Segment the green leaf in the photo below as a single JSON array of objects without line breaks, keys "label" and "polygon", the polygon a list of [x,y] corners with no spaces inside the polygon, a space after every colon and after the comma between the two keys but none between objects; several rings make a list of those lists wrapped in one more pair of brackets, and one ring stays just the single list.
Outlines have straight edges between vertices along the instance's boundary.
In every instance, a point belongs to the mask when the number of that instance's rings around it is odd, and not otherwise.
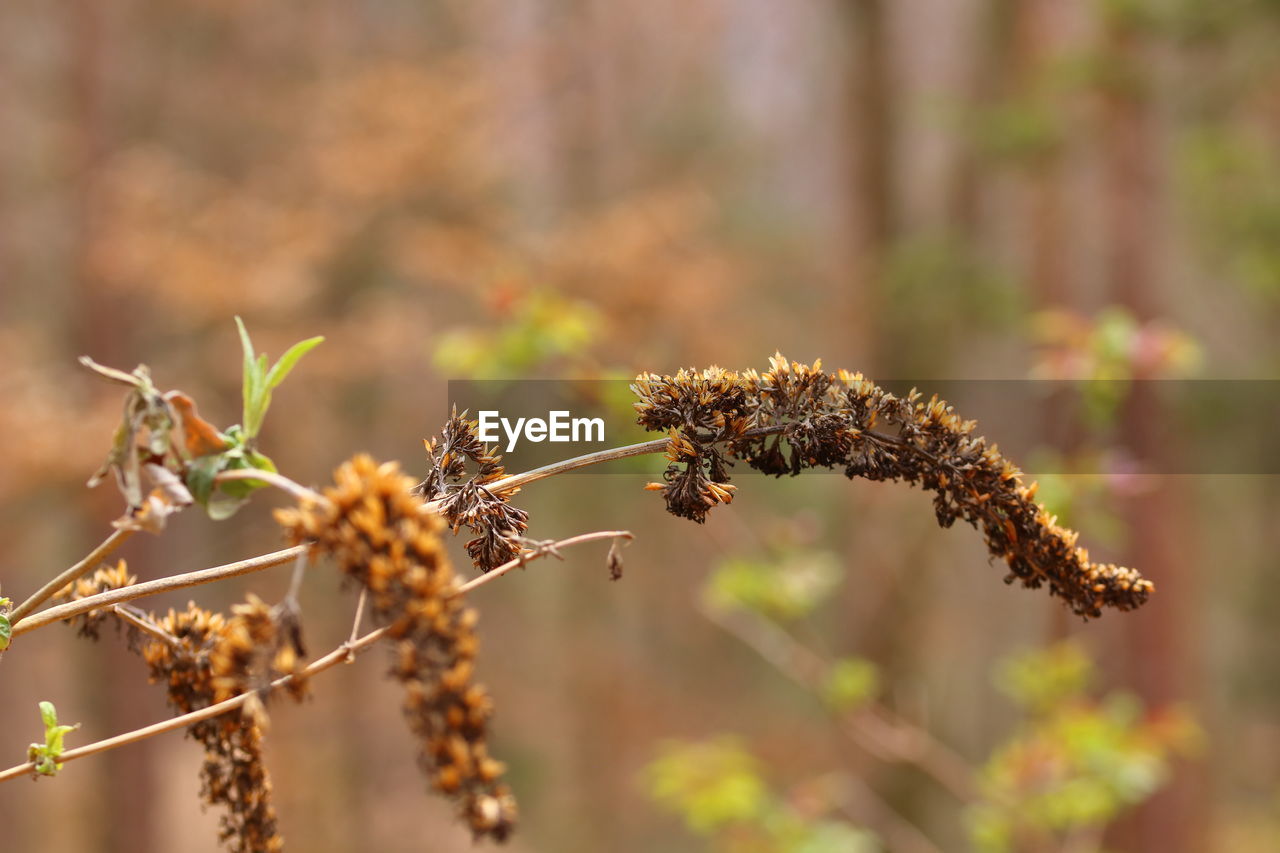
[{"label": "green leaf", "polygon": [[11,642],[12,632],[11,622],[7,613],[0,613],[0,652],[6,650],[9,646]]},{"label": "green leaf", "polygon": [[243,352],[243,420],[247,427],[251,420],[251,415],[255,410],[264,378],[258,364],[248,332],[240,316],[235,317]]},{"label": "green leaf", "polygon": [[226,520],[235,514],[247,501],[247,497],[236,497],[217,490],[210,498],[205,507],[207,513],[211,520],[218,521]]},{"label": "green leaf", "polygon": [[51,702],[41,701],[39,707],[44,728],[45,744],[32,743],[28,750],[28,757],[35,765],[35,772],[42,775],[55,775],[62,766],[57,760],[63,752],[64,738],[66,734],[79,728],[79,724],[71,725],[59,725],[55,708]]},{"label": "green leaf", "polygon": [[269,370],[266,354],[255,354],[246,328],[240,317],[235,317],[244,353],[243,428],[246,440],[256,437],[260,430],[271,400],[271,391],[280,385],[300,359],[325,339],[320,335],[294,344]]},{"label": "green leaf", "polygon": [[194,500],[202,506],[206,506],[214,490],[216,484],[214,478],[225,466],[224,454],[214,454],[193,459],[186,468],[185,483]]},{"label": "green leaf", "polygon": [[[272,460],[262,453],[246,448],[237,448],[224,454],[225,463],[221,470],[236,470],[255,469],[275,473],[277,469]],[[268,486],[267,482],[255,480],[236,480],[217,484],[219,491],[231,497],[245,498],[254,491]]]},{"label": "green leaf", "polygon": [[295,344],[286,351],[266,375],[265,387],[268,393],[280,385],[299,360],[307,353],[325,340],[324,336],[316,336]]},{"label": "green leaf", "polygon": [[256,469],[274,473],[277,469],[273,461],[263,453],[241,446],[235,446],[223,452],[193,459],[187,468],[185,484],[196,502],[203,506],[211,519],[217,521],[231,517],[246,501],[253,492],[267,486],[267,482],[255,480],[240,480],[218,483],[215,479],[219,473],[228,470]]}]

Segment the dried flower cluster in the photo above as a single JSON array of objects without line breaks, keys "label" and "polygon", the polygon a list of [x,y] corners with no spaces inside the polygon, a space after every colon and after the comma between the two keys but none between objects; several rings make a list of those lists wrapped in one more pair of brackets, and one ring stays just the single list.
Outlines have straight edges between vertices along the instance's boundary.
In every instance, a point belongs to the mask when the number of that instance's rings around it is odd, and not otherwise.
[{"label": "dried flower cluster", "polygon": [[809,367],[774,355],[768,372],[680,371],[675,376],[641,375],[633,384],[641,426],[669,432],[668,467],[663,482],[649,486],[662,491],[671,513],[701,522],[709,508],[732,499],[726,468],[731,457],[767,474],[795,474],[810,467],[842,467],[847,477],[904,481],[934,492],[936,518],[944,528],[961,518],[983,532],[991,555],[1005,560],[1010,570],[1006,583],[1017,579],[1032,589],[1047,583],[1051,593],[1064,599],[1079,616],[1100,617],[1103,605],[1127,611],[1144,603],[1154,586],[1131,569],[1092,562],[1073,531],[1063,528],[1034,498],[1037,484],[1023,485],[1021,471],[973,431],[976,422],[961,420],[947,404],[935,397],[926,402],[916,391],[897,398],[855,372],[824,373],[820,361]]},{"label": "dried flower cluster", "polygon": [[[438,501],[438,509],[455,533],[463,526],[480,535],[466,543],[467,553],[477,567],[487,572],[517,557],[521,553],[523,533],[527,530],[528,513],[509,504],[508,500],[518,489],[498,493],[489,486],[506,475],[499,455],[479,440],[477,422],[458,415],[455,410],[443,428],[439,439],[434,438],[424,441],[432,466],[427,476],[413,491],[429,501]],[[477,467],[476,474],[466,479],[468,461]]]},{"label": "dried flower cluster", "polygon": [[[278,632],[275,626],[268,627],[256,615],[266,607],[254,597],[247,604],[235,606],[231,620],[190,603],[184,611],[171,610],[155,624],[169,639],[154,639],[141,650],[152,680],[166,685],[170,704],[180,713],[192,712],[246,691],[255,680],[270,681],[267,673],[251,674],[249,667],[260,658],[255,648],[258,641],[270,649]],[[271,799],[272,786],[263,757],[265,717],[260,701],[246,704],[242,709],[192,724],[187,731],[205,747],[201,795],[207,804],[225,806],[226,812],[221,820],[220,837],[234,853],[271,853],[284,849]]]},{"label": "dried flower cluster", "polygon": [[[307,688],[301,676],[302,652],[296,620],[288,607],[271,608],[252,594],[246,603],[233,606],[231,619],[189,603],[184,611],[171,610],[161,618],[131,609],[123,615],[120,607],[90,611],[72,619],[82,635],[97,638],[103,620],[110,614],[127,629],[130,647],[140,652],[149,669],[150,679],[165,686],[170,704],[178,713],[187,713],[265,686],[282,675],[295,675],[287,690],[300,701]],[[262,756],[266,715],[261,700],[255,699],[237,711],[192,724],[187,732],[205,747],[201,796],[207,804],[225,807],[219,836],[233,853],[268,853],[284,849],[271,799],[272,785]],[[136,583],[122,561],[113,568],[102,568],[63,591],[60,597],[75,600]]]},{"label": "dried flower cluster", "polygon": [[[245,603],[235,605],[217,644],[211,652],[209,660],[215,693],[213,701],[218,702],[247,692],[261,690],[279,677],[292,676],[284,687],[295,700],[300,701],[307,695],[308,685],[304,669],[305,652],[296,610],[288,605],[270,606],[250,592]],[[261,704],[251,703],[250,712],[261,712]]]},{"label": "dried flower cluster", "polygon": [[[415,484],[392,463],[380,465],[362,454],[341,466],[335,473],[335,485],[324,490],[325,504],[305,503],[300,508],[278,511],[277,517],[295,543],[309,542],[335,558],[344,572],[368,589],[374,615],[394,645],[392,675],[405,686],[404,714],[421,743],[420,762],[437,790],[460,801],[463,816],[476,837],[506,838],[513,828],[517,810],[509,788],[499,780],[505,767],[487,754],[486,731],[493,705],[485,689],[471,680],[477,648],[477,613],[456,594],[456,577],[439,537],[444,524],[434,513],[426,512],[413,494]],[[458,438],[456,424],[443,442],[440,462],[447,467],[461,455],[474,459],[471,448]]]},{"label": "dried flower cluster", "polygon": [[[115,589],[133,585],[137,582],[137,578],[129,573],[125,560],[119,560],[114,567],[100,567],[90,576],[81,578],[60,591],[56,597],[70,601],[86,598]],[[77,626],[79,635],[96,640],[100,638],[100,631],[103,621],[112,613],[109,609],[95,609],[80,615],[71,622]]]}]

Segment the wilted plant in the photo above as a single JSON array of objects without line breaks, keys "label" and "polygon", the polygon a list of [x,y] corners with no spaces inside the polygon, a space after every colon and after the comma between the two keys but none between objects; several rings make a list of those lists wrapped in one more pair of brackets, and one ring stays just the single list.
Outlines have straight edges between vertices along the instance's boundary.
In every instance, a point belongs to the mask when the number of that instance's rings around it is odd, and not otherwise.
[{"label": "wilted plant", "polygon": [[[262,748],[271,696],[280,689],[301,700],[310,678],[382,641],[389,647],[392,677],[404,687],[403,714],[418,744],[418,760],[432,788],[453,800],[475,836],[504,840],[516,825],[516,805],[501,762],[489,755],[487,737],[495,703],[475,678],[478,613],[463,600],[467,592],[539,557],[588,541],[611,540],[607,563],[612,578],[621,577],[620,546],[632,537],[620,529],[586,533],[556,542],[527,538],[529,514],[509,501],[527,483],[597,462],[665,451],[669,464],[658,489],[673,514],[701,522],[710,508],[734,498],[728,470],[736,460],[776,476],[818,466],[842,468],[848,476],[905,481],[935,492],[935,513],[944,527],[961,518],[983,532],[990,550],[1029,588],[1046,584],[1081,616],[1099,616],[1104,605],[1127,610],[1143,603],[1153,587],[1131,570],[1095,563],[1034,499],[1035,487],[942,401],[894,397],[855,373],[829,373],[776,356],[765,374],[714,369],[637,377],[639,423],[666,438],[579,457],[520,474],[507,475],[497,454],[478,438],[477,424],[454,412],[436,439],[427,440],[428,471],[422,482],[361,454],[337,467],[334,484],[317,493],[281,475],[256,445],[273,390],[319,338],[296,344],[270,369],[239,324],[245,362],[243,423],[221,431],[200,417],[190,396],[157,390],[145,365],[127,373],[82,359],[88,368],[128,388],[123,419],[106,462],[90,483],[113,475],[127,508],[104,543],[12,610],[0,607],[0,639],[7,640],[57,621],[69,621],[91,638],[113,622],[142,658],[153,681],[164,684],[177,718],[77,749],[62,750],[63,729],[27,762],[0,773],[0,780],[47,772],[61,763],[181,727],[205,746],[202,797],[224,808],[221,837],[234,852],[282,850]],[[228,565],[139,584],[122,561],[109,568],[103,562],[127,537],[141,530],[160,534],[168,516],[196,503],[217,521],[231,516],[255,489],[279,487],[297,498],[297,506],[275,515],[292,547]],[[329,556],[361,591],[350,641],[308,663],[299,595],[306,559]],[[195,605],[159,616],[127,603],[150,594],[202,584],[291,562],[297,564],[289,595],[273,606],[253,596],[223,615]],[[465,527],[477,534],[466,549],[483,575],[463,583],[445,556],[441,535]],[[852,664],[826,673],[830,702],[849,704],[851,694],[873,690],[874,678]],[[773,597],[756,584],[755,597],[793,608],[823,582],[818,575]],[[377,627],[361,636],[358,625],[367,601]],[[36,611],[55,595],[62,603]]]}]

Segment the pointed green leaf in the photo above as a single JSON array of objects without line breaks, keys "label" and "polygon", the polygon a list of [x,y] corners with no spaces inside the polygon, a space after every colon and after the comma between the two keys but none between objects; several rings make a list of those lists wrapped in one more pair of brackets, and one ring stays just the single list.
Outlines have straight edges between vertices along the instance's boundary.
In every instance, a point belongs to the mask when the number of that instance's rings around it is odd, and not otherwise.
[{"label": "pointed green leaf", "polygon": [[242,387],[244,419],[247,423],[249,413],[252,409],[257,396],[258,378],[254,350],[247,330],[240,316],[235,317],[243,352],[243,389]]},{"label": "pointed green leaf", "polygon": [[286,351],[266,375],[265,388],[269,392],[280,385],[299,360],[307,353],[325,340],[324,336],[316,336],[295,344]]}]

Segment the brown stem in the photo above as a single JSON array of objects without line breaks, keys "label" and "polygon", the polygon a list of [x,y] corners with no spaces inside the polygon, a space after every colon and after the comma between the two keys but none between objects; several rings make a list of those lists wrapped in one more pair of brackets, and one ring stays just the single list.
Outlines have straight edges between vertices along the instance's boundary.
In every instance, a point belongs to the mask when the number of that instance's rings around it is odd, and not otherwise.
[{"label": "brown stem", "polygon": [[110,607],[112,613],[127,623],[176,649],[181,649],[182,645],[179,640],[161,628],[151,620],[138,613],[133,612],[133,608],[117,604]]},{"label": "brown stem", "polygon": [[628,531],[599,531],[582,534],[562,540],[556,541],[540,549],[535,549],[501,565],[482,575],[462,584],[456,589],[455,594],[464,593],[490,582],[507,573],[526,564],[530,560],[549,555],[559,556],[557,552],[560,548],[603,539],[619,539],[629,541],[635,537]]},{"label": "brown stem", "polygon": [[68,584],[73,582],[92,570],[135,532],[131,529],[117,528],[111,535],[80,561],[48,582],[43,587],[13,610],[10,616],[11,622],[16,623],[42,603],[54,595]]},{"label": "brown stem", "polygon": [[[600,451],[556,462],[535,469],[501,478],[485,485],[488,489],[496,494],[509,492],[526,484],[590,465],[653,453],[662,452],[667,448],[668,440],[664,438]],[[424,504],[423,511],[438,511],[442,501],[436,500]]]},{"label": "brown stem", "polygon": [[16,636],[54,622],[65,620],[89,611],[154,594],[213,582],[261,570],[285,563],[306,552],[308,546],[301,545],[233,563],[123,587],[46,609],[13,624],[12,635]]},{"label": "brown stem", "polygon": [[[252,697],[259,695],[259,691],[250,691],[219,703],[138,729],[63,752],[57,759],[59,763],[63,763],[134,743],[150,737],[187,726],[222,714],[240,707]],[[336,649],[306,667],[302,674],[306,677],[322,672],[366,649],[378,640],[387,631],[385,627],[370,632],[353,643],[344,643]],[[0,782],[26,775],[34,770],[34,763],[29,762],[0,772]],[[295,676],[289,675],[273,680],[266,690],[273,690],[288,684]]]},{"label": "brown stem", "polygon": [[[252,691],[202,709],[64,752],[57,758],[62,763],[123,746],[217,716],[240,707],[253,696],[287,685],[293,679],[291,675],[274,680],[262,691]],[[561,548],[606,538],[633,538],[628,531],[600,531],[580,535],[561,540],[527,554],[454,589],[449,596],[459,595],[491,581],[530,560],[555,554]],[[305,668],[302,675],[308,677],[331,668],[339,663],[352,660],[356,654],[366,649],[383,636],[388,628],[384,627],[370,632],[357,640],[346,642]],[[0,782],[24,776],[34,771],[34,763],[28,762],[0,772]],[[286,562],[308,547],[297,546],[274,554],[253,559],[275,558],[273,565]],[[107,606],[103,597],[133,590],[149,584],[140,584],[71,603],[79,606],[96,598],[98,607]],[[177,576],[150,583],[164,583],[185,576]],[[40,613],[40,618],[62,607]],[[232,566],[251,563],[251,559]],[[214,572],[228,567],[203,571]]]},{"label": "brown stem", "polygon": [[322,505],[329,503],[321,494],[298,483],[287,477],[276,472],[265,471],[260,469],[235,469],[223,471],[215,476],[215,482],[252,480],[261,481],[288,493],[301,500],[306,500]]}]

